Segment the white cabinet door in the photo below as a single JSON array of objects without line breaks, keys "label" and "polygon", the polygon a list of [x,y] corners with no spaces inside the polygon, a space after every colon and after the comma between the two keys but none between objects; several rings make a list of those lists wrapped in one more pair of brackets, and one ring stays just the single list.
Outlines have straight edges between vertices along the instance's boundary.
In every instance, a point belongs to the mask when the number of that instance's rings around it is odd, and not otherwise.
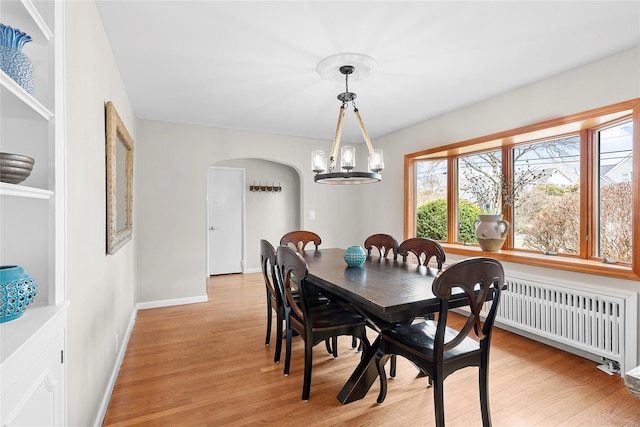
[{"label": "white cabinet door", "polygon": [[[38,308],[24,314],[19,320],[23,320],[23,324],[14,321],[3,324],[3,328],[17,328],[31,332],[30,327],[39,323],[37,317],[46,315],[50,320],[31,334],[31,338],[13,352],[0,366],[1,384],[0,407],[0,420],[2,426],[64,426],[66,417],[65,410],[65,373],[64,362],[66,306],[55,308]],[[43,311],[56,311],[53,315]]]}]

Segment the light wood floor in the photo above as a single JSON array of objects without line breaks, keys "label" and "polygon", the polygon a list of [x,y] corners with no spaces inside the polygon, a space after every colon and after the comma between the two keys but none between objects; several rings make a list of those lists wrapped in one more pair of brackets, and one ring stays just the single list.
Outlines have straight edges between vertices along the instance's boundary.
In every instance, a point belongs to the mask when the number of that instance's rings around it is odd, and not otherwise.
[{"label": "light wood floor", "polygon": [[[425,378],[416,378],[417,370],[402,358],[398,358],[398,376],[390,381],[386,401],[380,405],[375,402],[379,388],[376,382],[365,399],[342,406],[335,397],[361,356],[350,347],[351,340],[345,336],[339,340],[339,357],[333,360],[322,344],[315,347],[311,394],[309,402],[301,402],[303,359],[303,347],[300,339],[294,339],[291,373],[288,377],[282,375],[283,364],[273,364],[274,338],[270,347],[265,347],[266,307],[264,285],[260,274],[214,276],[208,283],[209,302],[182,306],[144,310],[139,312],[104,422],[105,426],[151,425],[156,426],[241,426],[248,425],[281,426],[434,426],[432,394]],[[610,376],[597,369],[595,363],[498,329],[492,343],[490,371],[490,401],[493,426],[640,426],[640,401],[628,392],[619,376]],[[473,426],[481,424],[478,401],[477,368],[467,368],[453,374],[445,382],[445,416],[449,426]]]}]

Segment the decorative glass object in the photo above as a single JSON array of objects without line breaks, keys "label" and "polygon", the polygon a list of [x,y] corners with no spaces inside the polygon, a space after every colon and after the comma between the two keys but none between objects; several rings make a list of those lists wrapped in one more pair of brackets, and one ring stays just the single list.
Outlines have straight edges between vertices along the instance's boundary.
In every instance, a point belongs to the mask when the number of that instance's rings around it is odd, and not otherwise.
[{"label": "decorative glass object", "polygon": [[15,81],[27,92],[32,94],[34,90],[34,86],[32,64],[29,58],[20,51],[26,43],[31,41],[31,37],[22,31],[0,23],[0,69]]},{"label": "decorative glass object", "polygon": [[346,171],[350,171],[355,168],[355,150],[353,146],[341,146],[341,169]]},{"label": "decorative glass object", "polygon": [[312,171],[317,174],[325,171],[327,167],[326,156],[324,151],[320,150],[312,151]]},{"label": "decorative glass object", "polygon": [[381,172],[384,168],[383,149],[374,149],[373,152],[369,154],[369,169],[373,172],[377,173]]},{"label": "decorative glass object", "polygon": [[345,251],[344,255],[344,259],[349,267],[360,267],[365,262],[366,258],[366,253],[364,249],[360,246],[349,246]]},{"label": "decorative glass object", "polygon": [[24,312],[33,300],[37,292],[37,284],[29,274],[25,272],[21,266],[0,266],[0,323],[5,322],[19,318]]}]

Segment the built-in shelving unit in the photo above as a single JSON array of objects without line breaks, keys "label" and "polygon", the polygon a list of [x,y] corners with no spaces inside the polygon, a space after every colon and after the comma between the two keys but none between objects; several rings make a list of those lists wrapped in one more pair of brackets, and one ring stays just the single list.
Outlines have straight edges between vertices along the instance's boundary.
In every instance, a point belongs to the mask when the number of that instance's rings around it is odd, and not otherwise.
[{"label": "built-in shelving unit", "polygon": [[63,65],[64,1],[3,0],[0,4],[0,22],[31,35],[32,40],[21,50],[33,63],[34,90],[31,95],[0,69],[0,151],[25,155],[35,159],[34,169],[29,177],[20,184],[0,183],[0,265],[21,265],[36,280],[38,291],[33,303],[20,318],[0,324],[0,351],[1,425],[66,425],[66,396],[64,360],[66,319],[65,270],[65,162]]}]

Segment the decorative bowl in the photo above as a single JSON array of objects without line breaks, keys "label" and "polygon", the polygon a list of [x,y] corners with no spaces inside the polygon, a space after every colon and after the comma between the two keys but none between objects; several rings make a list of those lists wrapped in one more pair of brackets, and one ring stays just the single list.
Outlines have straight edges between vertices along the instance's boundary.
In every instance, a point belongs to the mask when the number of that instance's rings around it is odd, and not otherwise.
[{"label": "decorative bowl", "polygon": [[364,249],[360,246],[350,246],[345,250],[344,257],[345,261],[349,267],[360,267],[365,262],[366,258],[366,253]]},{"label": "decorative bowl", "polygon": [[31,175],[35,160],[33,158],[17,154],[0,152],[0,181],[13,184],[19,184]]}]

